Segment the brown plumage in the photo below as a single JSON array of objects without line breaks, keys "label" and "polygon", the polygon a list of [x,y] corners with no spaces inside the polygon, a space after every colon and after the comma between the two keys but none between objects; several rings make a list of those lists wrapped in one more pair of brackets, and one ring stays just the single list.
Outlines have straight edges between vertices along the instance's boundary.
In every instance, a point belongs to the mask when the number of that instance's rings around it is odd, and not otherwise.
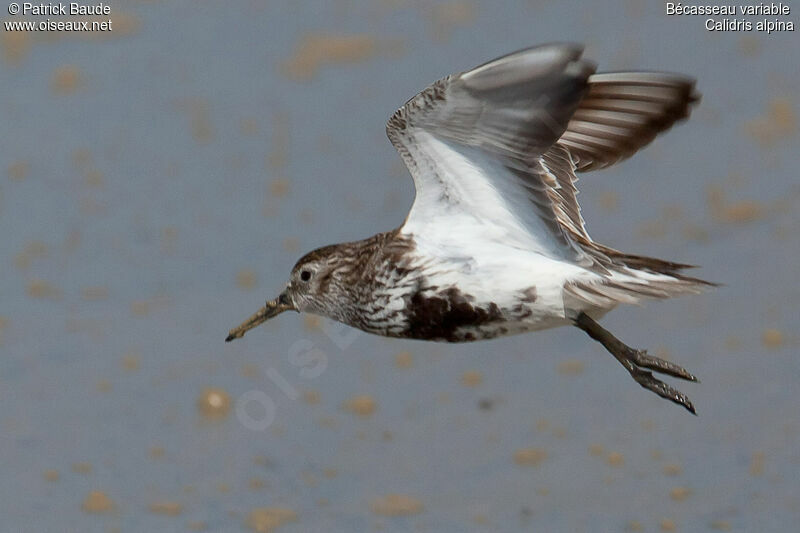
[{"label": "brown plumage", "polygon": [[228,335],[228,342],[286,309],[319,314],[372,333],[388,336],[452,342],[472,341],[572,324],[603,344],[642,386],[695,412],[687,397],[654,377],[647,369],[692,381],[696,379],[683,368],[626,346],[595,321],[619,304],[701,291],[712,284],[681,273],[689,265],[623,253],[591,240],[577,202],[576,173],[608,167],[632,155],[687,115],[698,99],[693,80],[680,75],[652,72],[595,73],[595,65],[581,58],[582,49],[577,45],[557,44],[523,50],[489,62],[474,69],[439,80],[407,102],[387,122],[387,134],[413,176],[417,195],[408,217],[401,227],[360,241],[321,247],[298,260],[282,293]]}]

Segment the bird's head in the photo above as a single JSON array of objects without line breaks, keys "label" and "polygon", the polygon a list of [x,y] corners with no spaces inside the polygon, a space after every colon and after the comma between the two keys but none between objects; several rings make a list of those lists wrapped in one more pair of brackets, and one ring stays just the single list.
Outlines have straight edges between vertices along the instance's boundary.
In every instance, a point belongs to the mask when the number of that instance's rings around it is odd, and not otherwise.
[{"label": "bird's head", "polygon": [[307,254],[297,261],[290,274],[289,280],[284,289],[274,300],[270,300],[259,310],[239,326],[229,332],[226,342],[242,337],[249,330],[285,311],[308,312],[332,317],[332,310],[336,308],[344,291],[343,275],[353,271],[353,260],[341,245],[332,245],[317,249]]}]

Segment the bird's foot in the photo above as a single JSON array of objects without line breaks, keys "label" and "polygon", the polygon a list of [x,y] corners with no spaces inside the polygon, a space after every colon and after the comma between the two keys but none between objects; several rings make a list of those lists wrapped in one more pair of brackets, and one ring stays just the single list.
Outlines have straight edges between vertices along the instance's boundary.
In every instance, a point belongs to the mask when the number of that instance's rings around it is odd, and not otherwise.
[{"label": "bird's foot", "polygon": [[626,369],[638,384],[660,396],[686,408],[690,412],[696,415],[696,411],[692,403],[686,395],[658,379],[647,369],[689,381],[698,382],[697,378],[682,367],[666,360],[650,355],[644,350],[632,349],[603,328],[586,314],[582,313],[575,319],[575,325],[586,332],[590,336],[601,343]]},{"label": "bird's foot", "polygon": [[634,380],[644,388],[649,390],[660,396],[686,408],[690,413],[697,415],[696,411],[692,403],[685,394],[656,378],[650,372],[638,367],[633,367],[629,371]]},{"label": "bird's foot", "polygon": [[698,382],[697,378],[682,367],[674,363],[648,354],[646,350],[629,349],[630,353],[629,358],[636,366],[649,369],[658,372],[689,381]]}]

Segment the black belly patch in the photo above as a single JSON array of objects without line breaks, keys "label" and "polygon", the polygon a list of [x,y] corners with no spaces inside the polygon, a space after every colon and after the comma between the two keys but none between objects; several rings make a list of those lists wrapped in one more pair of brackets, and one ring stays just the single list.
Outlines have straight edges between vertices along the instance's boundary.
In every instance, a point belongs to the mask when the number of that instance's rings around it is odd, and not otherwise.
[{"label": "black belly patch", "polygon": [[520,301],[526,303],[535,303],[538,297],[536,286],[532,286],[522,291],[522,296],[520,297]]},{"label": "black belly patch", "polygon": [[479,307],[472,304],[473,298],[462,293],[457,289],[451,287],[441,292],[426,296],[422,291],[418,291],[410,297],[407,308],[408,318],[407,336],[414,338],[430,340],[438,339],[450,342],[457,342],[476,339],[472,333],[462,334],[456,334],[459,328],[467,326],[479,326],[504,319],[500,309],[494,302],[489,303],[488,307]]}]

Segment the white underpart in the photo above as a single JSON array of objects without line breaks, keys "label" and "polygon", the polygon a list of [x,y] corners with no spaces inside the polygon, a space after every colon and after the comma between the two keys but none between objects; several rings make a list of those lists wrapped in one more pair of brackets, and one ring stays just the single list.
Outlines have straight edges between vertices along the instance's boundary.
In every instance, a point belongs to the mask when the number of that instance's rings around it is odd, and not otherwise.
[{"label": "white underpart", "polygon": [[424,238],[442,248],[466,246],[465,255],[470,255],[473,244],[502,242],[504,246],[519,248],[549,257],[562,258],[566,256],[563,245],[545,224],[528,198],[528,194],[515,176],[496,159],[485,155],[479,151],[441,140],[429,133],[421,131],[414,134],[417,170],[430,178],[417,180],[416,198],[402,231],[418,235],[425,233]]},{"label": "white underpart", "polygon": [[[456,287],[462,292],[475,298],[474,304],[483,308],[494,302],[502,309],[518,305],[525,289],[535,287],[537,297],[535,302],[526,304],[532,313],[519,327],[519,331],[547,328],[565,323],[572,310],[564,308],[563,288],[566,282],[576,280],[601,281],[601,277],[569,260],[567,256],[575,253],[572,248],[567,250],[539,217],[521,185],[516,185],[512,175],[507,179],[498,179],[498,175],[510,172],[489,157],[481,158],[474,153],[467,157],[450,143],[444,142],[425,132],[417,132],[415,156],[418,172],[454,175],[458,179],[420,179],[414,204],[401,232],[414,237],[416,263],[426,265],[425,271],[429,284],[440,287]],[[446,188],[434,185],[446,181]]]}]

